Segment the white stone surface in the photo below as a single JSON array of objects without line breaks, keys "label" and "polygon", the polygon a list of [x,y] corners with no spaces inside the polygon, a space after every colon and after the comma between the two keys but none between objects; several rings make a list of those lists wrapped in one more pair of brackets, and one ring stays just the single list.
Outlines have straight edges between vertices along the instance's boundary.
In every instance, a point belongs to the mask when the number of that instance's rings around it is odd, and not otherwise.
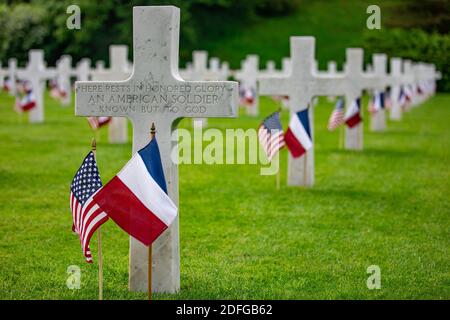
[{"label": "white stone surface", "polygon": [[31,85],[36,101],[36,105],[29,113],[29,119],[31,123],[40,123],[44,122],[44,106],[43,95],[45,88],[46,80],[53,79],[56,75],[56,71],[53,69],[45,67],[44,56],[43,50],[29,50],[29,60],[25,69],[16,70],[15,74],[19,80],[25,81],[29,81]]},{"label": "white stone surface", "polygon": [[[178,172],[177,165],[171,161],[170,154],[177,151],[177,142],[171,139],[172,133],[176,128],[179,121],[184,117],[237,117],[238,84],[234,82],[213,82],[185,81],[179,76],[178,69],[180,13],[178,8],[170,6],[159,7],[133,7],[134,70],[131,77],[123,81],[112,81],[76,82],[76,116],[109,116],[130,118],[133,124],[133,154],[150,142],[150,125],[154,122],[169,194],[174,203],[178,205]],[[153,243],[153,272],[152,282],[154,292],[177,292],[180,288],[180,269],[178,219]],[[137,240],[130,238],[130,273],[129,286],[131,291],[147,291],[148,249]],[[200,101],[186,102],[187,99],[199,99]],[[102,103],[111,100],[119,103]],[[165,95],[170,90],[170,96]],[[125,102],[119,101],[125,98]]]}]

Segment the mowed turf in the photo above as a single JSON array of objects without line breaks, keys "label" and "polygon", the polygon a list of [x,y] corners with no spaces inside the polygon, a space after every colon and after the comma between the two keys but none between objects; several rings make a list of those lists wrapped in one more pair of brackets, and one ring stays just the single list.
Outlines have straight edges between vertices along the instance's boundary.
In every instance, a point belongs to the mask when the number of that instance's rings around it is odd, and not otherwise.
[{"label": "mowed turf", "polygon": [[[450,205],[448,200],[450,188],[449,154],[450,150],[449,110],[450,95],[438,95],[421,106],[405,114],[402,122],[389,122],[385,133],[369,133],[365,122],[365,149],[361,153],[339,149],[339,131],[329,133],[325,128],[333,105],[322,98],[315,112],[316,184],[310,189],[286,186],[286,150],[282,150],[282,190],[275,190],[275,176],[260,176],[258,165],[181,165],[180,170],[181,289],[178,295],[154,295],[158,299],[411,299],[450,299],[449,247]],[[91,243],[95,264],[84,263],[77,237],[71,233],[71,215],[69,209],[69,187],[72,177],[89,149],[92,133],[85,119],[74,117],[73,107],[64,108],[46,96],[46,124],[31,125],[12,111],[13,99],[2,92],[0,102],[0,299],[97,299],[96,236]],[[102,229],[104,262],[104,299],[146,299],[145,293],[128,293],[128,236],[110,220]],[[101,175],[105,184],[131,157],[131,145],[108,145],[107,130],[102,128],[97,155]],[[210,119],[209,125],[222,130],[229,128],[256,128],[263,117],[278,107],[269,98],[263,98],[260,118],[251,118],[242,114],[238,119]],[[71,265],[81,266],[81,290],[69,290],[66,285],[67,269]],[[366,268],[377,264],[381,269],[381,290],[368,290]],[[192,123],[187,118],[180,125],[189,129]],[[287,125],[288,113],[283,111],[283,123]]]}]

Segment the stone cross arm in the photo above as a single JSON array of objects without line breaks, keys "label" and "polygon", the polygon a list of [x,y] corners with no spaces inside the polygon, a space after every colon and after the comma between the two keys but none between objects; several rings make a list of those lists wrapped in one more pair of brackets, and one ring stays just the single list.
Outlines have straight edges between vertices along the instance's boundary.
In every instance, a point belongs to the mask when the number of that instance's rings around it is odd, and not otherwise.
[{"label": "stone cross arm", "polygon": [[263,95],[290,95],[289,88],[290,79],[280,76],[279,77],[273,76],[267,77],[263,76],[259,78],[259,93]]}]

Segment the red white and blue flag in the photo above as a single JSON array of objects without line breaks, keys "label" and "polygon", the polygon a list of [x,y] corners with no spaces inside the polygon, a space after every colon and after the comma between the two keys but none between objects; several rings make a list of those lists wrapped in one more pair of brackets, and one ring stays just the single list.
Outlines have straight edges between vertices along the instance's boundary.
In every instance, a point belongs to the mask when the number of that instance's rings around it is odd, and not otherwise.
[{"label": "red white and blue flag", "polygon": [[178,209],[167,194],[167,189],[158,146],[156,139],[154,137],[148,145],[136,153],[118,174],[100,190],[93,197],[93,201],[113,220],[126,232],[147,246],[151,245],[156,238],[165,230],[170,226],[177,216]]},{"label": "red white and blue flag", "polygon": [[280,115],[278,111],[265,118],[261,124],[258,130],[258,135],[260,143],[264,150],[269,160],[271,160],[280,149],[285,145],[283,131],[280,119]]},{"label": "red white and blue flag", "polygon": [[349,107],[344,118],[344,120],[346,124],[349,128],[353,128],[361,122],[362,122],[361,111],[361,100],[360,98],[356,98]]},{"label": "red white and blue flag", "polygon": [[22,98],[16,97],[16,99],[15,110],[20,113],[21,112],[27,112],[33,109],[36,105],[36,101],[35,96],[30,85],[31,84],[25,83],[23,85],[24,91],[24,95]]},{"label": "red white and blue flag", "polygon": [[7,92],[10,90],[11,84],[11,80],[8,78],[7,77],[4,81],[2,89]]},{"label": "red white and blue flag", "polygon": [[405,87],[401,86],[399,91],[398,102],[401,107],[405,106],[407,102],[407,100],[404,88]]},{"label": "red white and blue flag", "polygon": [[385,108],[384,92],[375,92],[372,97],[372,98],[369,102],[368,111],[373,114]]},{"label": "red white and blue flag", "polygon": [[335,107],[332,113],[331,114],[328,124],[328,130],[331,131],[335,130],[338,127],[344,123],[344,100],[343,98],[339,98],[336,103]]},{"label": "red white and blue flag", "polygon": [[254,104],[256,96],[256,91],[254,88],[250,87],[245,87],[242,85],[241,84],[240,97],[240,104],[246,106],[251,106]]},{"label": "red white and blue flag", "polygon": [[96,130],[103,126],[104,126],[110,123],[112,119],[112,117],[108,117],[104,116],[102,117],[87,117],[87,120],[93,130]]},{"label": "red white and blue flag", "polygon": [[94,154],[92,151],[85,157],[81,166],[76,173],[72,181],[70,189],[70,205],[73,221],[72,231],[78,234],[82,248],[83,253],[87,262],[92,264],[92,256],[89,245],[90,240],[93,234],[102,224],[108,220],[108,216],[98,205],[94,200],[94,196],[98,190],[102,187],[102,183],[99,174]]},{"label": "red white and blue flag", "polygon": [[291,117],[289,125],[284,137],[285,143],[294,158],[300,157],[308,151],[313,146],[312,142],[308,109],[295,113],[291,114]]}]

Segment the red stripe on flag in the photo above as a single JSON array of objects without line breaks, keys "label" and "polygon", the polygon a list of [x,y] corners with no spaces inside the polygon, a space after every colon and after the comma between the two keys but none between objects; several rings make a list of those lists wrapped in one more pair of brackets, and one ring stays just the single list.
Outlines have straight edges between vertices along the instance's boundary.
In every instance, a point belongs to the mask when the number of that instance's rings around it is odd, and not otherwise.
[{"label": "red stripe on flag", "polygon": [[27,103],[22,105],[21,106],[22,111],[28,111],[34,108],[36,104],[35,103],[34,101],[31,101]]},{"label": "red stripe on flag", "polygon": [[94,196],[94,200],[122,229],[148,247],[167,227],[163,222],[146,207],[142,203],[124,183],[116,176],[107,184]]},{"label": "red stripe on flag", "polygon": [[287,147],[291,153],[294,158],[297,158],[303,155],[306,151],[301,144],[294,135],[290,129],[289,127],[286,132],[284,137],[285,143]]},{"label": "red stripe on flag", "polygon": [[358,124],[362,121],[362,119],[359,112],[353,115],[345,121],[348,127],[351,128],[352,128]]}]

